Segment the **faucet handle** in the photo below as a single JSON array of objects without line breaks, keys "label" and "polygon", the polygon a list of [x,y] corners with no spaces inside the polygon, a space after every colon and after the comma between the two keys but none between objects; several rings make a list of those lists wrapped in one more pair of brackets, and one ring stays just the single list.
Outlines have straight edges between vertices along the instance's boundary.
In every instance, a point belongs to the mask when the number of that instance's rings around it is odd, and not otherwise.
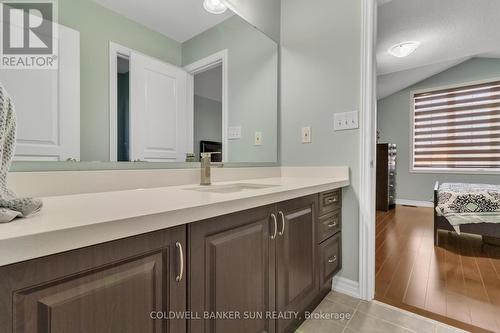
[{"label": "faucet handle", "polygon": [[200,154],[202,158],[207,157],[211,157],[213,155],[218,155],[223,153],[220,152],[204,152]]},{"label": "faucet handle", "polygon": [[[200,154],[202,160],[208,159],[211,163],[212,159],[212,156],[215,155],[220,155],[223,153],[219,152],[205,152]],[[219,162],[214,162],[217,163],[221,163]]]},{"label": "faucet handle", "polygon": [[212,153],[201,153],[200,155],[202,159],[205,158],[211,159]]}]

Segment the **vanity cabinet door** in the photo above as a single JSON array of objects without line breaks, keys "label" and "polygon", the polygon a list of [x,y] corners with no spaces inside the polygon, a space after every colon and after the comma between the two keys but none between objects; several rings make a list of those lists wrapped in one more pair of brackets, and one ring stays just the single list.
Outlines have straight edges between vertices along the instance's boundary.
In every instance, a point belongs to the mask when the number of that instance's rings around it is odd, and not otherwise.
[{"label": "vanity cabinet door", "polygon": [[181,321],[151,320],[151,311],[185,311],[186,307],[185,273],[182,279],[177,278],[180,273],[180,248],[185,249],[185,227],[152,233],[50,256],[0,268],[0,326],[3,332],[41,332],[59,333],[76,332],[86,333],[145,332],[157,333],[166,332],[186,332],[186,323]]},{"label": "vanity cabinet door", "polygon": [[[253,333],[274,332],[274,324],[270,318],[266,318],[266,313],[274,308],[274,255],[271,237],[275,230],[272,215],[274,206],[267,206],[194,223],[189,226],[190,262],[189,297],[191,310],[195,318],[190,321],[190,333]],[[210,315],[208,320],[204,314]],[[226,316],[221,318],[216,316]]]},{"label": "vanity cabinet door", "polygon": [[[304,311],[315,301],[319,292],[319,281],[317,277],[316,256],[316,232],[317,204],[318,196],[314,195],[285,202],[278,204],[278,233],[276,253],[277,266],[276,279],[277,311],[285,313],[290,312],[297,312],[302,316]],[[277,320],[277,332],[289,332],[297,327],[301,320],[292,317],[290,318],[281,318]]]}]

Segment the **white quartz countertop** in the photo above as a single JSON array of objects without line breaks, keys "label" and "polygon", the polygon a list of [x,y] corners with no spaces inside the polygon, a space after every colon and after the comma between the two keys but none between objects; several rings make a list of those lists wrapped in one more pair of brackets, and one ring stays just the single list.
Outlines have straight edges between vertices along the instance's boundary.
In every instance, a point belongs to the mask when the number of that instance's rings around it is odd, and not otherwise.
[{"label": "white quartz countertop", "polygon": [[332,189],[349,186],[348,175],[339,175],[334,177],[288,177],[255,179],[218,183],[213,185],[249,184],[274,185],[268,188],[250,189],[228,193],[203,192],[191,190],[198,185],[187,185],[96,193],[48,197],[42,198],[44,205],[43,209],[35,215],[6,224],[0,225],[0,266],[96,244],[153,231],[178,226],[184,224],[295,198]]}]

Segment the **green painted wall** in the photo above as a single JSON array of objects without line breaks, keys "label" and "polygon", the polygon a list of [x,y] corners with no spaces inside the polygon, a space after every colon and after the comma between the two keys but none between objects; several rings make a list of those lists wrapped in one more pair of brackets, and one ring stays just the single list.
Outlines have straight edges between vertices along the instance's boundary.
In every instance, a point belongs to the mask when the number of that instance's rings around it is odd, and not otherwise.
[{"label": "green painted wall", "polygon": [[194,97],[194,151],[197,162],[200,156],[200,147],[199,145],[201,140],[206,141],[222,142],[222,103],[211,99],[196,95]]},{"label": "green painted wall", "polygon": [[81,66],[81,159],[87,161],[109,161],[109,155],[109,42],[112,41],[157,58],[176,65],[181,65],[181,44],[117,14],[99,5],[91,0],[59,0],[59,23],[80,32]]},{"label": "green painted wall", "polygon": [[[361,0],[314,0],[310,1],[292,0],[282,0],[281,97],[281,148],[282,164],[286,166],[306,165],[313,166],[350,166],[351,186],[343,191],[343,268],[341,276],[358,282],[359,224],[359,201],[358,197],[359,183],[359,130],[333,132],[333,113],[360,110]],[[301,128],[305,126],[312,126],[312,144],[301,144]]]},{"label": "green painted wall", "polygon": [[436,181],[445,182],[460,182],[479,183],[500,184],[500,177],[496,175],[483,175],[469,174],[465,175],[455,174],[448,174],[410,173],[410,156],[411,92],[415,90],[439,88],[444,86],[467,83],[475,81],[500,78],[500,59],[474,58],[418,83],[410,87],[378,101],[378,128],[381,132],[381,142],[388,142],[396,144],[398,149],[397,199],[428,201],[433,201],[433,188]]},{"label": "green painted wall", "polygon": [[[242,126],[242,139],[229,141],[229,162],[277,162],[278,136],[277,132],[278,120],[278,45],[269,38],[258,31],[242,19],[235,15],[220,24],[185,42],[182,46],[182,62],[184,66],[222,50],[228,49],[228,72],[229,126]],[[263,146],[254,146],[254,134],[257,130],[263,133]]]}]

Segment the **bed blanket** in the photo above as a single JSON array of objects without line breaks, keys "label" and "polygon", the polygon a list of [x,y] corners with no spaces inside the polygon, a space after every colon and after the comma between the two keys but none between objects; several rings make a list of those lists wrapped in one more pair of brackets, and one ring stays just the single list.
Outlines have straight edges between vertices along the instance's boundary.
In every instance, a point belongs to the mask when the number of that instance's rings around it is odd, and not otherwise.
[{"label": "bed blanket", "polygon": [[446,218],[455,229],[459,233],[459,226],[464,224],[479,223],[500,223],[500,185],[475,184],[455,183],[444,183],[439,186],[438,193],[438,203],[436,207],[437,214]]}]

